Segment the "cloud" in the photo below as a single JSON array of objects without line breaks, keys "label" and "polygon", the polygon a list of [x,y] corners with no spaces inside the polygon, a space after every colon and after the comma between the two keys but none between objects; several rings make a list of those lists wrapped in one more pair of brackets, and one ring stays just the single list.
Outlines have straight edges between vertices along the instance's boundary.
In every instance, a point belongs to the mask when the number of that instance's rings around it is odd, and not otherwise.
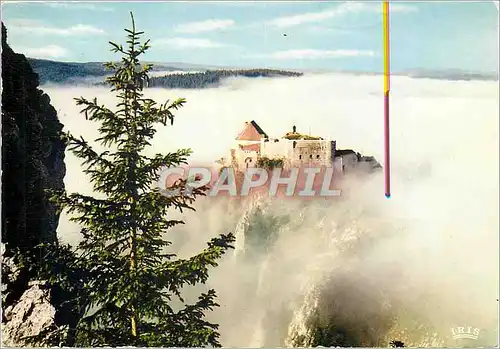
[{"label": "cloud", "polygon": [[[410,5],[402,4],[390,4],[389,7],[389,11],[392,13],[411,13],[418,12],[418,8],[414,6]],[[378,5],[370,4],[371,5],[365,4],[373,9],[372,9],[372,11],[382,13],[382,7]]]},{"label": "cloud", "polygon": [[[382,11],[382,6],[375,4],[356,2],[345,2],[333,8],[323,11],[305,13],[297,15],[280,17],[269,21],[265,24],[272,26],[280,27],[281,28],[295,26],[308,23],[313,23],[322,22],[335,17],[346,16],[344,15],[365,12],[377,13]],[[418,9],[414,6],[398,4],[393,4],[390,8],[390,12],[416,12]]]},{"label": "cloud", "polygon": [[214,19],[212,20],[208,20],[204,21],[196,22],[185,23],[180,25],[175,28],[175,31],[181,33],[196,33],[212,31],[224,29],[228,28],[234,25],[236,23],[232,20],[228,19],[229,20],[220,19],[218,20]]},{"label": "cloud", "polygon": [[152,42],[153,45],[164,46],[168,46],[174,49],[195,49],[200,48],[198,49],[216,48],[227,47],[228,45],[221,43],[212,41],[212,40],[200,38],[184,38],[179,37],[175,38],[159,39]]},{"label": "cloud", "polygon": [[28,19],[15,19],[7,22],[10,32],[27,33],[37,35],[53,35],[66,36],[89,35],[100,35],[105,34],[105,30],[90,25],[78,24],[65,28],[59,28],[45,25],[45,24],[39,21]]},{"label": "cloud", "polygon": [[60,46],[56,45],[49,45],[45,46],[36,48],[30,47],[15,46],[15,51],[23,54],[30,57],[37,58],[47,58],[52,59],[65,57],[69,54],[68,50]]},{"label": "cloud", "polygon": [[40,27],[44,26],[44,23],[38,20],[33,19],[21,18],[14,18],[10,19],[4,19],[4,21],[8,29],[12,28],[21,27]]},{"label": "cloud", "polygon": [[[253,238],[265,228],[275,232],[276,242],[255,259],[223,258],[217,268],[211,269],[207,287],[216,289],[220,305],[206,319],[218,324],[223,347],[285,347],[282,337],[287,335],[292,319],[309,319],[303,312],[316,310],[306,292],[315,286],[332,294],[317,302],[320,308],[328,298],[335,297],[337,301],[319,309],[325,319],[335,318],[337,328],[360,340],[368,338],[364,329],[376,329],[368,335],[386,336],[379,343],[401,338],[409,348],[429,346],[434,334],[447,337],[453,324],[462,322],[482,329],[476,347],[495,346],[498,325],[499,241],[499,152],[498,83],[414,79],[395,76],[393,82],[391,131],[393,196],[389,201],[384,197],[382,172],[346,187],[346,194],[334,202],[280,200],[253,215],[245,215],[246,203],[202,198],[196,201],[196,212],[187,211],[181,218],[170,211],[171,219],[183,219],[187,223],[169,230],[167,237],[176,240],[169,250],[184,259],[204,248],[207,240],[223,232],[235,232],[238,236],[237,247],[249,247],[241,235]],[[383,104],[380,97],[381,76],[321,75],[306,75],[300,78],[244,79],[237,81],[238,89],[220,88],[198,90],[146,89],[146,97],[161,102],[168,98],[185,97],[188,102],[178,113],[173,126],[160,127],[147,155],[171,152],[181,148],[193,148],[191,162],[216,159],[226,155],[244,121],[255,120],[270,136],[280,137],[295,124],[298,130],[337,140],[337,148],[355,150],[383,161]],[[45,88],[66,130],[83,137],[99,151],[103,150],[94,139],[99,136],[96,123],[86,122],[73,97],[97,98],[100,104],[116,106],[116,99],[106,88],[49,87]],[[73,153],[67,151],[65,160],[67,171],[64,181],[68,192],[92,193],[92,187]],[[75,242],[82,238],[77,225],[68,221],[68,213],[63,212],[57,231],[64,241]],[[393,311],[397,315],[395,332],[387,334],[384,329],[387,321],[376,321]],[[428,336],[413,320],[435,327]],[[453,347],[462,344],[451,339],[444,345],[431,345],[435,347]],[[284,217],[290,222],[275,226]],[[317,284],[318,279],[331,282]]]},{"label": "cloud", "polygon": [[307,30],[312,33],[317,34],[340,35],[353,34],[354,32],[353,30],[349,29],[344,29],[333,27],[321,25],[313,25],[309,27],[308,26]]},{"label": "cloud", "polygon": [[279,4],[280,3],[272,2],[274,3],[267,2],[261,1],[263,2],[253,1],[249,1],[240,0],[232,2],[230,1],[214,2],[209,4],[217,6],[234,7],[248,7],[267,6],[275,4]]},{"label": "cloud", "polygon": [[329,50],[307,49],[296,49],[290,50],[278,51],[267,55],[263,55],[263,57],[278,60],[310,59],[325,59],[332,58],[355,57],[371,57],[375,56],[375,52],[368,50]]},{"label": "cloud", "polygon": [[43,4],[50,7],[55,8],[61,8],[75,10],[89,10],[93,11],[112,12],[115,10],[112,8],[101,5],[101,4],[97,5],[97,3],[86,3],[64,2],[44,2]]}]

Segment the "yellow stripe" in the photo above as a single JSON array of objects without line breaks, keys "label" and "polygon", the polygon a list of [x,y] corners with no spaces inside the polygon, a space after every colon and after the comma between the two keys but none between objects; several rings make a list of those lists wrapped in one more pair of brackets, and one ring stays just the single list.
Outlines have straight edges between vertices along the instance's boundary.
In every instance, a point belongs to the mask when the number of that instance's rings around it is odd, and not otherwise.
[{"label": "yellow stripe", "polygon": [[388,93],[390,89],[390,60],[389,37],[389,0],[383,0],[383,21],[384,43],[384,93]]}]

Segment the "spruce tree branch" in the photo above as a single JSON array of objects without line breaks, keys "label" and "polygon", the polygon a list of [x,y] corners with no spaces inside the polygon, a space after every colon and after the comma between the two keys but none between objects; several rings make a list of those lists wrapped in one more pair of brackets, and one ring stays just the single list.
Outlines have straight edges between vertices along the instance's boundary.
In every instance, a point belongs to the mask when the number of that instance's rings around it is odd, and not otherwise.
[{"label": "spruce tree branch", "polygon": [[231,245],[235,240],[234,234],[230,233],[226,235],[222,234],[216,238],[211,239],[207,248],[200,253],[188,259],[179,259],[175,261],[170,261],[163,263],[159,270],[159,274],[163,275],[166,287],[183,301],[180,292],[181,288],[186,285],[194,285],[198,283],[205,283],[208,278],[208,266],[215,267],[218,265],[217,260],[221,258],[226,251],[235,247]]},{"label": "spruce tree branch", "polygon": [[112,162],[106,159],[106,156],[111,153],[108,151],[99,154],[82,138],[84,137],[77,138],[73,136],[69,133],[65,135],[66,139],[67,149],[71,151],[78,157],[84,160],[82,164],[87,166],[86,170],[97,165],[101,166],[104,168],[112,168],[114,167]]},{"label": "spruce tree branch", "polygon": [[183,149],[176,152],[166,154],[157,154],[152,158],[147,157],[143,157],[146,163],[139,171],[149,175],[155,179],[153,180],[158,180],[160,176],[159,171],[163,168],[167,168],[183,164],[187,164],[187,157],[192,154],[192,149]]}]

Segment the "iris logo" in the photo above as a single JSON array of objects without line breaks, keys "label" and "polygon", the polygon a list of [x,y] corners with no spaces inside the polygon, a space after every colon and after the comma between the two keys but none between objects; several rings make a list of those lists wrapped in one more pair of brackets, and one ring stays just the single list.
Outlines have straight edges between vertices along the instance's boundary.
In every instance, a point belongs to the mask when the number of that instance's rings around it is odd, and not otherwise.
[{"label": "iris logo", "polygon": [[480,330],[481,329],[470,326],[456,326],[451,328],[452,335],[453,339],[470,339],[477,340],[479,336],[480,332]]}]

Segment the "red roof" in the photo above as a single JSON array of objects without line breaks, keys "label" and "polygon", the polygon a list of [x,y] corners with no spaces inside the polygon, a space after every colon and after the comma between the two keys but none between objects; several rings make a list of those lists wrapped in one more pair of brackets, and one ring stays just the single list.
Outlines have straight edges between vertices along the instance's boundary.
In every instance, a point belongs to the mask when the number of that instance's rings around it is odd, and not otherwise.
[{"label": "red roof", "polygon": [[245,128],[240,132],[236,138],[236,140],[255,141],[260,141],[262,137],[263,138],[268,138],[266,134],[265,133],[255,121],[250,121],[252,122],[246,122]]}]

